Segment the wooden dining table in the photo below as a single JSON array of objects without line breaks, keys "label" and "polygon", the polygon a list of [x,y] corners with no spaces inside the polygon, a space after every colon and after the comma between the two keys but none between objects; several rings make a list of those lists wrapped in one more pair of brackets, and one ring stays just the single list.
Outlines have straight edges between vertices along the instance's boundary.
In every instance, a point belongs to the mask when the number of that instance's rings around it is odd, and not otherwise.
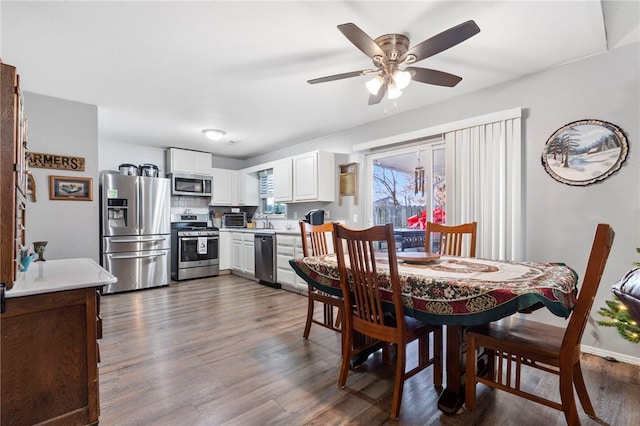
[{"label": "wooden dining table", "polygon": [[[545,307],[555,315],[567,318],[576,302],[577,294],[577,275],[573,269],[561,263],[540,263],[503,261],[486,259],[443,256],[429,261],[416,259],[398,260],[398,264],[405,314],[427,323],[447,326],[445,351],[446,367],[446,386],[438,399],[438,408],[442,411],[451,414],[459,412],[464,402],[465,327],[482,325],[521,312],[526,312]],[[290,264],[296,273],[313,287],[336,296],[342,296],[336,254],[292,259]],[[381,290],[386,309],[393,310],[391,287],[388,278],[387,254],[377,261],[378,272],[384,283]]]}]

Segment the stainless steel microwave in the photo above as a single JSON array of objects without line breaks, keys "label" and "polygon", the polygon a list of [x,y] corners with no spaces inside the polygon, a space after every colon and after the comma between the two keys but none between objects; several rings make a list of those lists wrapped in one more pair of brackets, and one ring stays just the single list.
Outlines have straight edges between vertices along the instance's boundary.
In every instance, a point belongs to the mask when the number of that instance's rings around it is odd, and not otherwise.
[{"label": "stainless steel microwave", "polygon": [[203,196],[212,197],[212,177],[204,175],[197,175],[173,173],[169,175],[171,182],[171,191],[172,195]]}]

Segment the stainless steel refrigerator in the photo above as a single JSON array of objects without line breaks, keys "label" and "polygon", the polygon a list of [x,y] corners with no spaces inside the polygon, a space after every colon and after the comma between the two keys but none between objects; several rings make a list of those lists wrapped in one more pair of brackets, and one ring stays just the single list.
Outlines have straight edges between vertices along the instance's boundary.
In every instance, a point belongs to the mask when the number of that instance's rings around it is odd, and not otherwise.
[{"label": "stainless steel refrigerator", "polygon": [[101,176],[100,188],[101,220],[101,254],[102,266],[118,278],[117,283],[105,286],[103,293],[113,293],[166,285],[170,282],[170,249],[171,245],[170,226],[170,180],[165,178],[157,178],[106,173]]}]

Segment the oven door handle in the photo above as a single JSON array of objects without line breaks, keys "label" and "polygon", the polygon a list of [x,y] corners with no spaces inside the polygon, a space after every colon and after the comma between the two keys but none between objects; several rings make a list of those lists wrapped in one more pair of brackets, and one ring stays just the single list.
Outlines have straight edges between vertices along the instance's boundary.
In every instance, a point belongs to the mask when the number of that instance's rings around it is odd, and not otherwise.
[{"label": "oven door handle", "polygon": [[178,238],[182,241],[196,241],[200,238],[215,239],[219,239],[219,236],[204,236],[202,237],[180,237]]},{"label": "oven door handle", "polygon": [[146,258],[150,258],[162,256],[166,256],[166,253],[162,252],[164,253],[155,254],[141,255],[121,255],[113,254],[108,256],[112,259],[127,259]]},{"label": "oven door handle", "polygon": [[110,243],[128,243],[149,242],[161,242],[166,240],[166,238],[146,238],[142,239],[134,239],[132,240],[128,239],[126,240],[122,239],[114,240],[110,240]]}]

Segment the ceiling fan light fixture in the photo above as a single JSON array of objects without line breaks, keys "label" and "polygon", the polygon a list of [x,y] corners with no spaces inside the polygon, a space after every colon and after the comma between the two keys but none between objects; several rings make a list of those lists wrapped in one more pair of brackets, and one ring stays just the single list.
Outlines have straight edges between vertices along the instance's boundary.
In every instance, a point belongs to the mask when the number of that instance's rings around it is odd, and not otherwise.
[{"label": "ceiling fan light fixture", "polygon": [[202,131],[207,139],[214,141],[218,141],[227,133],[222,130],[216,129],[205,129]]},{"label": "ceiling fan light fixture", "polygon": [[407,71],[403,71],[398,69],[393,73],[392,77],[395,83],[397,89],[401,90],[407,87],[411,81],[411,73]]},{"label": "ceiling fan light fixture", "polygon": [[370,94],[375,95],[377,95],[379,90],[383,83],[383,79],[381,75],[376,75],[373,79],[369,80],[365,85]]},{"label": "ceiling fan light fixture", "polygon": [[394,99],[398,98],[402,95],[402,91],[397,87],[397,85],[392,82],[388,83],[387,98],[391,100]]}]

